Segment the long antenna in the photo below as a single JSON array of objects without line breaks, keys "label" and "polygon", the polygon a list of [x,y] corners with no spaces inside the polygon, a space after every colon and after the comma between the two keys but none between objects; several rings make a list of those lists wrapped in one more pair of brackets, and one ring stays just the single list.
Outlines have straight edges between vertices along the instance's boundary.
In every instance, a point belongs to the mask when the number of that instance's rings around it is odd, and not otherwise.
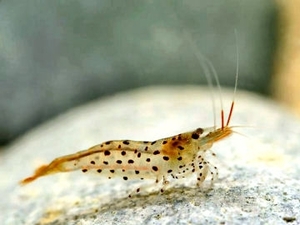
[{"label": "long antenna", "polygon": [[203,56],[210,68],[212,72],[216,82],[219,94],[220,103],[221,107],[221,127],[223,130],[224,126],[224,111],[222,97],[222,92],[221,87],[217,73],[211,61],[205,57]]},{"label": "long antenna", "polygon": [[[213,86],[212,78],[208,75],[210,74],[208,69],[207,66],[208,64],[208,66],[212,72],[214,78],[216,83],[219,94],[220,103],[221,107],[221,127],[224,128],[224,114],[222,97],[222,93],[220,84],[218,76],[216,71],[211,61],[200,52],[198,48],[193,41],[191,41],[190,35],[189,35],[185,32],[184,31],[185,35],[190,43],[191,47],[193,48],[193,52],[196,57],[199,61],[205,73],[206,78],[210,87],[211,93],[213,100],[214,121],[214,127],[216,127],[216,116],[215,112],[216,108],[215,103],[214,93],[212,88]],[[206,64],[204,63],[205,61],[206,63]],[[196,49],[197,51],[194,50]]]},{"label": "long antenna", "polygon": [[[214,93],[213,88],[213,83],[212,79],[210,75],[209,67],[204,62],[204,61],[199,59],[197,55],[196,57],[197,57],[200,62],[202,68],[203,68],[205,76],[209,86],[210,92],[212,99],[213,115],[214,125],[214,129],[216,129],[216,106]],[[196,55],[196,53],[194,54]]]},{"label": "long antenna", "polygon": [[226,126],[228,126],[231,119],[232,114],[234,106],[235,99],[237,87],[239,71],[239,53],[238,42],[237,31],[235,28],[234,32],[235,31],[236,47],[236,55],[237,59],[236,70],[235,83],[233,97],[229,113],[226,124]]},{"label": "long antenna", "polygon": [[[193,49],[193,52],[196,57],[199,61],[204,71],[204,73],[208,82],[213,100],[213,104],[214,120],[214,126],[216,129],[216,116],[215,112],[216,110],[214,94],[213,89],[212,90],[213,84],[212,79],[210,75],[209,69],[211,70],[213,75],[216,82],[219,93],[219,96],[221,108],[221,117],[222,129],[224,126],[224,114],[222,97],[221,92],[222,94],[221,88],[218,77],[217,73],[213,65],[210,60],[203,55],[195,44],[191,39],[190,35],[188,34],[184,31],[186,38],[190,43],[190,45]],[[205,61],[206,63],[206,64],[204,63]],[[196,48],[196,52],[195,50]],[[208,68],[207,66],[208,64]]]},{"label": "long antenna", "polygon": [[[212,98],[213,111],[214,119],[214,129],[216,129],[216,107],[214,95],[212,77],[211,79],[210,73],[208,67],[210,68],[212,72],[217,85],[217,90],[218,88],[220,102],[221,108],[221,124],[222,130],[224,127],[224,111],[222,97],[222,92],[217,73],[213,65],[210,60],[203,55],[199,50],[195,43],[195,42],[192,41],[191,37],[186,31],[184,28],[182,21],[178,19],[179,14],[174,14],[179,24],[180,24],[184,34],[186,38],[190,43],[190,46],[193,48],[192,51],[196,57],[199,61],[204,71],[205,76],[209,85]],[[206,66],[203,60],[204,60],[207,64]],[[198,51],[196,53],[195,49],[196,50]],[[229,120],[226,122],[229,123]]]}]

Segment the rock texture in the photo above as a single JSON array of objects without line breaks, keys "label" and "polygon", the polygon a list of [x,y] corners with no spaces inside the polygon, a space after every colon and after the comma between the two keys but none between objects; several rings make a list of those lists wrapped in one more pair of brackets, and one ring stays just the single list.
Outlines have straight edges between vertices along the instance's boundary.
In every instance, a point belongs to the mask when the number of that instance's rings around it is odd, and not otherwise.
[{"label": "rock texture", "polygon": [[[213,126],[213,117],[209,90],[198,86],[179,86],[177,87],[152,87],[119,94],[114,96],[102,99],[72,110],[31,131],[8,147],[0,156],[0,186],[1,196],[0,207],[2,224],[173,224],[298,224],[300,220],[300,144],[299,140],[300,122],[273,102],[255,95],[238,91],[236,99],[236,105],[231,124],[250,126],[254,127],[236,127],[235,130],[243,135],[235,134],[227,139],[214,145],[212,149],[218,156],[210,161],[219,168],[219,177],[212,189],[208,189],[209,181],[200,188],[193,188],[193,178],[184,180],[162,194],[151,192],[143,196],[135,196],[129,199],[127,193],[142,182],[138,181],[108,180],[100,176],[83,174],[78,172],[48,176],[22,187],[18,186],[18,180],[30,175],[36,167],[64,154],[70,154],[107,140],[116,139],[153,140],[200,127]],[[221,95],[227,112],[232,96],[232,90]]]}]

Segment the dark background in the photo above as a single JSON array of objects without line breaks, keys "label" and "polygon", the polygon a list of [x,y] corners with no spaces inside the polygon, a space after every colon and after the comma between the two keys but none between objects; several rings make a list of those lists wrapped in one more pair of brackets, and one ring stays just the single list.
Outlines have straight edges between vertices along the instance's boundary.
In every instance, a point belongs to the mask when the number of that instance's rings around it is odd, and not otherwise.
[{"label": "dark background", "polygon": [[[276,43],[276,26],[277,10],[273,1],[261,0],[217,0],[163,1],[159,0],[135,1],[90,0],[80,1],[43,1],[31,0],[23,1],[7,0],[0,3],[0,144],[6,144],[36,125],[70,108],[99,97],[138,87],[150,85],[199,84],[207,83],[201,66],[194,53],[199,51],[210,59],[218,72],[222,86],[233,85],[236,65],[236,41],[234,32],[235,28],[238,33],[240,72],[239,88],[245,89],[268,95]],[[187,39],[185,33],[189,35],[199,50],[193,48]]]}]

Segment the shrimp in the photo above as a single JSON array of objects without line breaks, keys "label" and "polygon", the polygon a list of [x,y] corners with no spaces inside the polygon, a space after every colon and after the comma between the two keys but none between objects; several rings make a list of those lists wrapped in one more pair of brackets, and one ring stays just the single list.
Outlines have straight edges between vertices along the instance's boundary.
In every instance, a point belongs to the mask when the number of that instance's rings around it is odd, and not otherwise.
[{"label": "shrimp", "polygon": [[[210,171],[210,164],[206,159],[206,154],[211,148],[215,142],[222,140],[230,136],[233,132],[230,122],[234,108],[234,97],[237,89],[238,73],[237,68],[235,82],[234,93],[227,119],[225,124],[225,119],[223,107],[221,101],[221,123],[220,128],[216,129],[215,126],[211,128],[200,128],[173,136],[152,141],[114,140],[104,142],[82,151],[72,154],[56,158],[51,162],[36,169],[33,175],[20,181],[21,186],[27,184],[43,176],[64,172],[80,170],[84,173],[94,172],[110,179],[117,177],[121,178],[125,181],[133,179],[151,179],[158,183],[162,183],[161,193],[169,183],[169,178],[178,179],[184,178],[195,173],[197,178],[196,185],[200,186],[206,178]],[[220,92],[221,94],[218,78],[211,64],[208,64],[212,70]],[[135,192],[139,193],[142,188],[138,188]],[[207,77],[211,85],[211,78]],[[199,55],[196,55],[199,59]]]}]

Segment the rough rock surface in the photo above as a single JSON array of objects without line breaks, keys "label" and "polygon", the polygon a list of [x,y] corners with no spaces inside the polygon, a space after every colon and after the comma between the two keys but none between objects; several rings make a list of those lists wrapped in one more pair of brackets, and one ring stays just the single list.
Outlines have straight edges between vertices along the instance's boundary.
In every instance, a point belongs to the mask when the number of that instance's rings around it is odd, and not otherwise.
[{"label": "rough rock surface", "polygon": [[[243,135],[235,134],[227,139],[214,145],[213,149],[218,158],[212,161],[219,169],[219,179],[215,182],[212,190],[207,189],[209,182],[198,188],[193,187],[193,177],[161,194],[151,192],[143,196],[135,196],[129,199],[127,193],[142,182],[131,182],[120,180],[111,180],[95,175],[85,175],[80,172],[61,174],[45,177],[23,187],[18,186],[17,181],[32,174],[33,170],[41,164],[50,162],[53,158],[78,151],[107,140],[116,139],[153,140],[200,127],[208,127],[213,125],[213,116],[211,108],[211,98],[207,89],[197,86],[179,86],[177,87],[150,87],[120,94],[96,101],[84,106],[74,109],[31,131],[7,148],[0,157],[0,189],[1,193],[0,210],[0,221],[5,224],[175,224],[300,224],[300,144],[299,140],[300,122],[273,102],[255,95],[238,91],[236,99],[236,104],[231,125],[254,126],[234,128]],[[223,93],[224,106],[227,110],[232,96],[232,91]]]}]

